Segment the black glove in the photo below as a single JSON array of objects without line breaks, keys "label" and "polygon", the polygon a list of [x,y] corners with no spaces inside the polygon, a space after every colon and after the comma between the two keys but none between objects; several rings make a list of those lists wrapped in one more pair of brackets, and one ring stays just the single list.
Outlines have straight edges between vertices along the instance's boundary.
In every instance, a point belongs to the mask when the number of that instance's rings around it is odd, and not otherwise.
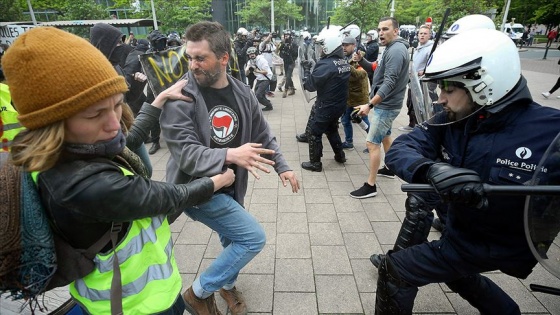
[{"label": "black glove", "polygon": [[427,181],[434,187],[444,202],[454,202],[463,203],[478,209],[485,209],[488,205],[488,201],[485,195],[482,182],[478,174],[474,171],[468,169],[455,167],[445,163],[436,163],[429,167],[426,176]]},{"label": "black glove", "polygon": [[312,68],[313,64],[311,61],[307,60],[302,60],[304,61],[300,61],[302,62],[300,63],[304,70],[310,70]]}]

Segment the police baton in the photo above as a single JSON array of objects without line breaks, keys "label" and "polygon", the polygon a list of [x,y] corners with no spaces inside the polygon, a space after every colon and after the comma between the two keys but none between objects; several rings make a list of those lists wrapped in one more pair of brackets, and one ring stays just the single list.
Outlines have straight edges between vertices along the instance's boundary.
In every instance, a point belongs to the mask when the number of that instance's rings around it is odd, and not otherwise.
[{"label": "police baton", "polygon": [[[560,185],[547,185],[539,186],[531,185],[527,186],[521,185],[496,185],[482,184],[484,192],[489,195],[560,195]],[[402,184],[400,189],[404,192],[414,192],[435,193],[437,192],[433,186],[429,184]]]}]

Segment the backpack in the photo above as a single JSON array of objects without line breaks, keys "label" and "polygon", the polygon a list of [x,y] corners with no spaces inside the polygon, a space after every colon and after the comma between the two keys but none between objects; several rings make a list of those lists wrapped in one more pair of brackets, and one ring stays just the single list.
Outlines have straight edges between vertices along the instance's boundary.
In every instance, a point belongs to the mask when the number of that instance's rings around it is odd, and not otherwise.
[{"label": "backpack", "polygon": [[[36,187],[37,172],[31,173],[25,172],[19,167],[15,166],[8,162],[8,153],[0,152],[0,224],[4,226],[0,228],[0,294],[8,293],[14,300],[22,299],[29,300],[32,311],[38,303],[38,297],[48,290],[70,284],[74,280],[81,278],[92,272],[95,267],[93,259],[108,243],[112,241],[113,251],[116,247],[117,236],[123,224],[113,223],[112,229],[106,232],[98,241],[85,251],[73,248],[64,238],[53,232],[54,228],[49,221]],[[111,301],[115,296],[116,301],[122,304],[122,291],[120,287],[120,269],[116,258],[113,265],[115,274],[113,284],[117,286],[111,288]]]}]

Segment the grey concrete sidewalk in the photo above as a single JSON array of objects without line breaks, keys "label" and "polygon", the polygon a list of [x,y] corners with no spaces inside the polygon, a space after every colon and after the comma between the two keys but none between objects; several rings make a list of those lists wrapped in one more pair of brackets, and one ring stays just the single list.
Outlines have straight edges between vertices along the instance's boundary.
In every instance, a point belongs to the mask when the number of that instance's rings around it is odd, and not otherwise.
[{"label": "grey concrete sidewalk", "polygon": [[[324,142],[323,173],[313,173],[301,169],[300,163],[308,160],[308,144],[296,143],[295,135],[304,130],[311,105],[305,102],[300,87],[296,86],[296,94],[283,99],[278,91],[271,100],[275,109],[265,115],[278,139],[283,153],[300,180],[303,189],[297,194],[292,194],[289,187],[282,186],[276,173],[263,174],[260,180],[250,179],[245,206],[264,226],[267,236],[267,246],[240,274],[237,285],[246,297],[251,314],[373,314],[377,276],[377,271],[369,261],[371,253],[385,252],[392,247],[404,216],[405,195],[400,189],[403,180],[378,177],[378,195],[374,198],[359,200],[350,197],[349,192],[361,186],[366,179],[368,170],[367,157],[362,151],[365,147],[365,134],[358,126],[354,128],[355,150],[347,151],[347,163],[341,165],[335,162],[328,142]],[[184,289],[188,288],[198,273],[211,263],[221,249],[217,235],[200,223],[194,222],[183,215],[172,226],[175,242],[175,254],[184,282]],[[514,279],[496,271],[487,275],[498,284],[520,305],[523,314],[560,314],[560,298],[530,291],[529,287],[531,283],[560,287],[560,281],[538,265],[527,280]],[[414,308],[415,314],[479,314],[476,310],[444,285],[434,284],[420,289]],[[558,67],[555,60],[535,61],[523,61],[523,72],[527,79],[534,98],[541,104],[560,108],[560,100],[553,96],[546,100],[539,94],[553,86],[558,76]],[[152,156],[155,180],[164,180],[166,163],[170,155],[162,141],[162,149]],[[392,127],[395,137],[403,133],[396,128],[408,124],[404,108]],[[18,314],[5,300],[0,300],[0,314]],[[63,289],[49,294],[51,304],[55,304],[65,296]],[[217,300],[222,312],[226,314],[226,303],[218,295]],[[556,68],[555,74],[538,70]],[[430,239],[438,238],[440,233],[432,231]]]}]

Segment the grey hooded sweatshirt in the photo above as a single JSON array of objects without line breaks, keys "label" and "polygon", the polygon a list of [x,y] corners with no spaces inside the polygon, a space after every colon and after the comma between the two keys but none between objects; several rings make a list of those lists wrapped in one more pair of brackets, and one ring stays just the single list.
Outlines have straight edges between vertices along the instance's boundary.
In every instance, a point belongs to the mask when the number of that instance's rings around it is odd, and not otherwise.
[{"label": "grey hooded sweatshirt", "polygon": [[[407,84],[409,80],[409,61],[410,59],[408,51],[409,45],[408,41],[398,36],[396,39],[386,46],[381,58],[377,61],[378,65],[374,73],[371,87],[370,100],[377,94],[382,98],[382,102],[376,105],[377,108],[385,110],[397,110],[402,108]],[[371,63],[362,57],[360,64],[367,72],[373,72]]]},{"label": "grey hooded sweatshirt", "polygon": [[[160,118],[162,134],[168,146],[171,155],[167,164],[166,181],[174,183],[187,183],[197,178],[216,175],[223,172],[227,166],[225,163],[227,148],[210,148],[211,143],[210,132],[211,128],[207,106],[195,80],[190,71],[184,78],[188,79],[188,83],[183,89],[183,93],[192,97],[194,102],[178,100],[167,102]],[[274,150],[275,154],[271,156],[262,156],[275,161],[274,170],[279,174],[291,170],[280,151],[279,146],[261,110],[255,95],[248,86],[228,75],[228,79],[239,107],[241,140],[241,144],[252,143],[261,143],[263,148]],[[237,167],[236,178],[234,184],[234,199],[243,206],[248,182],[248,171],[242,167]]]}]

